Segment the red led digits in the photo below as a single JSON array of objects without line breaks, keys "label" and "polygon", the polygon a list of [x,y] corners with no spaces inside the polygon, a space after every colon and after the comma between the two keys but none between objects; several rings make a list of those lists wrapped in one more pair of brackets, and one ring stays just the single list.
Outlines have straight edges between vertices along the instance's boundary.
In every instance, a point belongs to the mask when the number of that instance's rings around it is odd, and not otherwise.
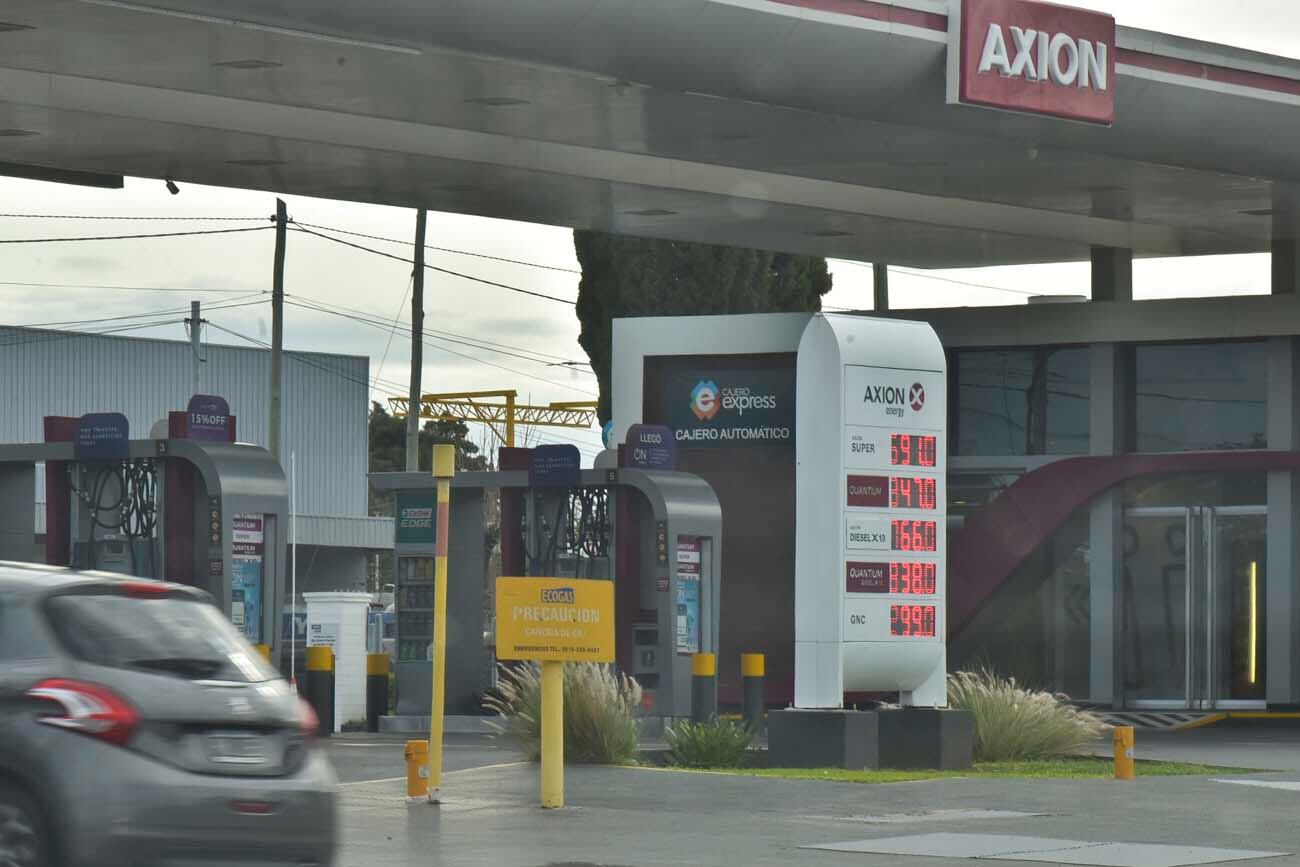
[{"label": "red led digits", "polygon": [[915,509],[931,511],[937,509],[937,480],[930,478],[890,477],[890,508]]},{"label": "red led digits", "polygon": [[937,437],[903,434],[891,434],[891,465],[913,467],[935,467],[937,463]]},{"label": "red led digits", "polygon": [[933,563],[905,563],[891,562],[889,566],[889,593],[899,595],[934,595],[937,591],[937,566]]},{"label": "red led digits", "polygon": [[896,551],[915,552],[935,552],[937,548],[937,524],[933,521],[897,519],[891,521],[891,548]]},{"label": "red led digits", "polygon": [[890,630],[892,636],[899,637],[932,638],[936,633],[936,606],[906,605],[893,605],[890,610]]}]

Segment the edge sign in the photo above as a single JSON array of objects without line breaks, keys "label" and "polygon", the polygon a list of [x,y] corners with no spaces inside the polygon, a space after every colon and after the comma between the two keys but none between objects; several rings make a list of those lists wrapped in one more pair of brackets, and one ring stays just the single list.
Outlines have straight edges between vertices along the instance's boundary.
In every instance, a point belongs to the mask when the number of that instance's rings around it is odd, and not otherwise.
[{"label": "edge sign", "polygon": [[948,64],[948,102],[1028,113],[1109,126],[1115,120],[1116,52],[1116,23],[1112,15],[1032,0],[950,0]]}]

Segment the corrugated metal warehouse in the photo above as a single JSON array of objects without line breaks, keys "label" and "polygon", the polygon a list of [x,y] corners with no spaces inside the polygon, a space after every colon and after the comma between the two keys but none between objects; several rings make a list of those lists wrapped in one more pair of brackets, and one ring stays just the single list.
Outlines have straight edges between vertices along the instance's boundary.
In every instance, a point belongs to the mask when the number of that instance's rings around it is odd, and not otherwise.
[{"label": "corrugated metal warehouse", "polygon": [[[283,453],[287,474],[290,454],[295,458],[297,473],[298,591],[366,589],[367,553],[392,549],[392,519],[367,517],[369,359],[365,357],[285,351],[282,371]],[[129,419],[132,438],[144,438],[171,411],[184,410],[194,390],[194,354],[189,342],[0,326],[0,443],[41,442],[44,416],[78,416],[92,412],[121,412]],[[268,440],[270,351],[205,343],[199,368],[199,392],[224,396],[237,420],[237,440],[264,446]],[[37,501],[44,500],[43,474],[38,471]],[[44,508],[37,505],[37,528],[43,533]]]}]

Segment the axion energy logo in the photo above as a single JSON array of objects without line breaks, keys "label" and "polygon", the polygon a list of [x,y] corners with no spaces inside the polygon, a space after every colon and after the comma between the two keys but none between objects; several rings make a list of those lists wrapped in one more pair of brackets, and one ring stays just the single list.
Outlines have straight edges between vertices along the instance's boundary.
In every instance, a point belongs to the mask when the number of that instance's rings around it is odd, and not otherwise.
[{"label": "axion energy logo", "polygon": [[718,412],[721,406],[716,383],[710,380],[702,380],[695,385],[690,396],[690,407],[695,416],[702,421],[711,420]]},{"label": "axion energy logo", "polygon": [[926,396],[924,387],[920,383],[916,383],[911,386],[908,396],[908,400],[911,407],[914,412],[921,412],[924,408]]},{"label": "axion energy logo", "polygon": [[948,101],[1050,116],[1105,125],[1113,124],[1115,117],[1115,21],[1111,15],[1031,0],[953,0],[949,23]]}]

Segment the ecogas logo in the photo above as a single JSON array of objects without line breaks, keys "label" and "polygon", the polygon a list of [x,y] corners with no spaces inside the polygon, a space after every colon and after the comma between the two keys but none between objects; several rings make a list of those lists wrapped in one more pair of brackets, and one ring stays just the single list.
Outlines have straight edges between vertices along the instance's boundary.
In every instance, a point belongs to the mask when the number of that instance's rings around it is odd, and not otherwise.
[{"label": "ecogas logo", "polygon": [[544,603],[561,604],[576,604],[576,593],[574,588],[551,588],[541,590],[541,600]]},{"label": "ecogas logo", "polygon": [[710,420],[719,412],[720,406],[717,384],[710,380],[700,380],[691,392],[690,401],[691,411],[702,421]]}]

